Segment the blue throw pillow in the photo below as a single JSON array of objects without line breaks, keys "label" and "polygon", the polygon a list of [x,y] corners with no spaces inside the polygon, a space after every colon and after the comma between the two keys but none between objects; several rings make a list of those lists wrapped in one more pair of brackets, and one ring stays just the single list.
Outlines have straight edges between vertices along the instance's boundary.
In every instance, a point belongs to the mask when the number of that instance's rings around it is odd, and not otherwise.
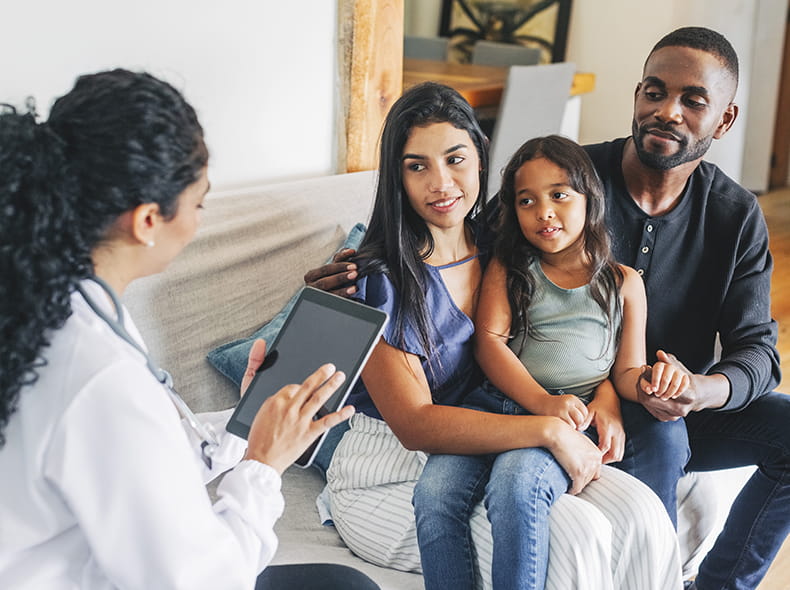
[{"label": "blue throw pillow", "polygon": [[[249,353],[254,341],[259,338],[266,341],[267,346],[273,342],[295,302],[298,295],[298,291],[275,316],[267,323],[262,326],[247,338],[240,339],[221,345],[207,353],[207,360],[221,373],[239,386],[247,366]],[[344,242],[342,248],[358,249],[366,230],[365,224],[358,223],[350,231],[348,236]],[[327,262],[332,262],[330,258]]]}]

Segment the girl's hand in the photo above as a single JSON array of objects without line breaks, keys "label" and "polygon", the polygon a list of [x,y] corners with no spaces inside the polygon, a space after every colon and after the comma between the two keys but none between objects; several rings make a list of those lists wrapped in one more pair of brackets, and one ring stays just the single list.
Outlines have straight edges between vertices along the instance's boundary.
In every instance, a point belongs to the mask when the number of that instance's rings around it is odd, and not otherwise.
[{"label": "girl's hand", "polygon": [[558,419],[556,425],[552,430],[550,438],[553,442],[548,445],[548,449],[570,477],[571,483],[568,493],[575,495],[582,491],[585,486],[591,481],[599,478],[602,458],[602,453],[588,437]]},{"label": "girl's hand", "polygon": [[606,464],[620,461],[623,457],[626,437],[621,416],[618,408],[618,412],[611,412],[604,408],[594,406],[594,401],[588,406],[593,419],[591,423],[596,429],[599,441],[598,447],[602,454],[602,463]]},{"label": "girl's hand", "polygon": [[644,369],[639,381],[639,387],[647,394],[662,400],[674,399],[683,394],[688,388],[690,384],[690,378],[689,374],[673,364],[663,361],[659,361],[652,366]]},{"label": "girl's hand", "polygon": [[548,394],[541,397],[540,401],[536,404],[536,411],[532,412],[537,415],[552,416],[559,418],[576,430],[583,431],[589,427],[592,417],[589,412],[587,407],[580,399],[571,394],[555,395]]},{"label": "girl's hand", "polygon": [[248,438],[248,448],[245,458],[259,461],[269,465],[282,474],[287,467],[297,459],[318,436],[335,425],[351,417],[354,412],[353,407],[347,406],[336,412],[327,415],[319,419],[314,418],[322,406],[345,380],[345,375],[341,372],[336,371],[334,365],[328,364],[318,369],[300,385],[288,385],[264,402],[253,421]]}]

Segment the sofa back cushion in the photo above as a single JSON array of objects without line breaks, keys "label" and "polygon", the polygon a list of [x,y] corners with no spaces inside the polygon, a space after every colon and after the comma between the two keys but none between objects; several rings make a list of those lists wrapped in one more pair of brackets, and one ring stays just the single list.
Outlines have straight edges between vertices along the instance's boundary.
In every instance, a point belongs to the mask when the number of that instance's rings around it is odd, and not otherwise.
[{"label": "sofa back cushion", "polygon": [[368,222],[375,189],[375,176],[372,171],[303,180],[214,194],[207,198],[201,226],[195,238],[163,273],[136,281],[127,290],[123,298],[155,361],[173,374],[176,388],[195,412],[231,408],[238,399],[238,389],[207,363],[206,354],[218,345],[247,336],[274,316],[302,284],[304,272],[322,264],[341,244],[356,222]]}]

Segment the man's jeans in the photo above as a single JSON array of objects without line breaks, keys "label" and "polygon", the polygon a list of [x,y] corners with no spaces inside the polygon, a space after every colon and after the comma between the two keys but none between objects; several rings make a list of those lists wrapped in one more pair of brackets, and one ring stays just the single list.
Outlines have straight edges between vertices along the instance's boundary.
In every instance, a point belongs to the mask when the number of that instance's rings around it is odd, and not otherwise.
[{"label": "man's jeans", "polygon": [[[476,571],[469,519],[476,504],[484,498],[493,537],[492,585],[498,590],[543,589],[548,565],[549,512],[556,499],[568,489],[571,481],[551,453],[542,448],[529,448],[482,456],[431,455],[415,488],[413,499],[421,558],[426,589],[450,588],[454,590],[475,589]],[[486,411],[504,414],[524,414],[528,413],[495,389],[484,385],[471,393],[464,405]]]},{"label": "man's jeans", "polygon": [[685,473],[684,469],[689,459],[690,453],[686,426],[682,418],[673,422],[662,422],[653,417],[641,404],[621,400],[621,410],[626,436],[625,450],[623,460],[612,465],[632,475],[646,484],[658,495],[665,507],[675,528],[677,529],[677,482]]},{"label": "man's jeans", "polygon": [[[738,412],[704,411],[690,414],[685,421],[691,456],[685,471],[707,471],[753,465],[759,467],[734,501],[723,531],[701,565],[696,582],[698,590],[753,590],[759,584],[790,530],[790,394],[769,393]],[[629,441],[624,459],[620,467],[645,482],[658,493],[671,515],[675,513],[676,485],[680,475],[674,468],[660,468],[673,463],[672,453],[678,452],[682,444],[661,458],[655,431],[640,429],[646,411],[640,406],[623,401],[623,416]],[[655,454],[640,452],[647,460],[634,461],[628,454],[649,447],[654,444]],[[671,441],[664,437],[664,448],[673,448]]]}]

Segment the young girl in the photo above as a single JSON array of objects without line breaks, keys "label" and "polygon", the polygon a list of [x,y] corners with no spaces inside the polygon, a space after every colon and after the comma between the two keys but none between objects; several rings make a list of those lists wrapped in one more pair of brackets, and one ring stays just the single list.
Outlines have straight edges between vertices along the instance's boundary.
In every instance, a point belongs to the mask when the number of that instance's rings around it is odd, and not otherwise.
[{"label": "young girl", "polygon": [[[487,169],[487,143],[470,106],[454,89],[428,82],[407,90],[389,111],[382,134],[379,178],[373,213],[357,259],[361,274],[356,298],[391,314],[389,323],[349,400],[358,411],[334,453],[327,475],[328,494],[335,528],[352,551],[377,565],[417,571],[421,569],[413,504],[419,502],[414,488],[429,452],[487,456],[526,447],[548,447],[580,488],[601,471],[601,452],[585,435],[554,416],[507,416],[461,408],[462,399],[480,382],[473,353],[474,314],[488,254],[478,224]],[[618,470],[608,470],[577,498],[560,499],[552,510],[552,562],[548,578],[550,588],[610,589],[628,583],[631,588],[663,590],[680,586],[677,544],[672,527],[657,498],[641,483]],[[478,507],[470,524],[468,514],[461,517],[470,534],[451,540],[465,550],[464,557],[448,564],[449,575],[436,573],[423,558],[426,588],[445,588],[490,587],[491,538],[485,512]],[[514,540],[520,551],[532,551],[529,538]],[[518,489],[503,485],[500,491],[503,501]]]},{"label": "young girl", "polygon": [[[557,135],[530,140],[517,151],[503,173],[495,257],[486,269],[476,316],[475,355],[488,380],[465,400],[466,407],[502,414],[555,416],[577,431],[586,431],[598,444],[604,464],[622,459],[624,434],[615,387],[625,398],[636,399],[637,385],[652,395],[669,398],[679,395],[688,385],[688,377],[661,362],[652,367],[652,379],[644,379],[646,302],[641,278],[633,269],[615,264],[610,254],[604,219],[603,192],[589,157],[578,144]],[[415,508],[423,567],[427,579],[446,580],[455,572],[474,567],[473,558],[457,540],[469,537],[468,520],[476,503],[485,498],[493,535],[493,580],[495,589],[544,588],[549,557],[549,510],[563,492],[578,493],[587,482],[570,477],[563,468],[562,452],[537,446],[497,454],[459,455],[431,455],[415,490]]]}]

